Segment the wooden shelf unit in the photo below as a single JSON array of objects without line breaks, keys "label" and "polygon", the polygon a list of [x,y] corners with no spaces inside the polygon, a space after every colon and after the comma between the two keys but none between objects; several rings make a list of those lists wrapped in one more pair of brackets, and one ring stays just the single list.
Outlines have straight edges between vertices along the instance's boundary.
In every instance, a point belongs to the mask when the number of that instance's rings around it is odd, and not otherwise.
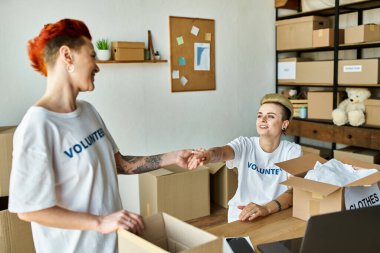
[{"label": "wooden shelf unit", "polygon": [[[286,53],[296,53],[298,58],[303,53],[329,51],[333,51],[334,71],[333,84],[307,84],[278,82],[277,67],[276,68],[276,93],[280,87],[288,86],[291,87],[321,87],[331,90],[336,95],[339,88],[352,87],[375,88],[380,88],[380,85],[338,85],[338,52],[344,50],[356,50],[357,59],[362,59],[362,49],[371,48],[380,48],[380,41],[354,44],[339,44],[337,39],[339,26],[339,16],[343,14],[356,12],[358,20],[357,25],[363,24],[363,11],[367,10],[380,8],[380,0],[365,1],[343,5],[339,5],[339,0],[335,0],[336,7],[334,7],[306,12],[301,12],[294,14],[279,17],[276,10],[276,20],[283,20],[314,15],[323,16],[334,16],[334,25],[335,37],[334,46],[330,47],[310,48],[301,48],[289,50],[276,50],[276,65],[279,58],[279,54]],[[295,118],[289,126],[287,133],[295,137],[296,142],[299,142],[299,137],[303,137],[321,141],[330,142],[332,145],[332,149],[336,149],[336,143],[380,150],[380,127],[365,125],[358,127],[353,127],[348,125],[342,126],[337,126],[333,124],[331,120],[321,120],[303,119]],[[336,108],[338,102],[335,95],[333,95],[334,100],[332,105]]]}]

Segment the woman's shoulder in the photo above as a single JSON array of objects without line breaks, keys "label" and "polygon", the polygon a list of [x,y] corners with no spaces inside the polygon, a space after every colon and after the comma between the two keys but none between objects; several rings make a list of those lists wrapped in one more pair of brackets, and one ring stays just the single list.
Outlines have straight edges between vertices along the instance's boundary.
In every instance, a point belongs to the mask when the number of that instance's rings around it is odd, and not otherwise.
[{"label": "woman's shoulder", "polygon": [[285,140],[282,140],[281,142],[284,148],[288,149],[301,150],[301,146],[298,144],[297,143]]}]

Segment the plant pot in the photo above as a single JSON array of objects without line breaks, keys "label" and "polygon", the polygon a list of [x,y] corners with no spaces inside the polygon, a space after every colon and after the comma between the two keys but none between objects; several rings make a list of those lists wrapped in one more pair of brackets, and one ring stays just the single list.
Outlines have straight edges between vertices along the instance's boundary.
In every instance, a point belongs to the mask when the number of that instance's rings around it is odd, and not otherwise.
[{"label": "plant pot", "polygon": [[98,60],[105,61],[107,61],[111,59],[111,51],[110,49],[104,50],[99,50],[98,48],[97,52],[97,56]]}]

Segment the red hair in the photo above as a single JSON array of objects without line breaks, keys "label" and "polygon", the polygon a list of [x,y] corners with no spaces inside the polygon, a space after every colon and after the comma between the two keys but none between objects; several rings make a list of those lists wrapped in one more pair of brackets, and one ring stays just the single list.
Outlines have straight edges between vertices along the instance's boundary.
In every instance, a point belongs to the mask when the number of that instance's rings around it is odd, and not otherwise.
[{"label": "red hair", "polygon": [[38,36],[28,42],[28,54],[33,68],[47,77],[47,70],[46,65],[50,64],[54,65],[59,48],[63,45],[65,45],[76,50],[85,44],[84,36],[90,40],[92,39],[89,31],[86,25],[82,21],[71,19],[63,19],[55,23],[45,25]]}]

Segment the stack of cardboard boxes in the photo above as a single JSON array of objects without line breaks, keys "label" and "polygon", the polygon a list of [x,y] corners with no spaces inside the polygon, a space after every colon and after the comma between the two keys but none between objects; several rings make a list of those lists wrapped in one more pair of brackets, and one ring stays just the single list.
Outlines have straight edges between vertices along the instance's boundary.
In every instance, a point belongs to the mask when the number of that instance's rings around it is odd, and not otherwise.
[{"label": "stack of cardboard boxes", "polygon": [[9,192],[9,182],[11,169],[13,142],[13,135],[16,127],[0,127],[0,201],[1,205],[0,216],[0,252],[15,253],[35,253],[30,223],[19,220],[16,214],[10,213],[7,209],[7,204]]}]

